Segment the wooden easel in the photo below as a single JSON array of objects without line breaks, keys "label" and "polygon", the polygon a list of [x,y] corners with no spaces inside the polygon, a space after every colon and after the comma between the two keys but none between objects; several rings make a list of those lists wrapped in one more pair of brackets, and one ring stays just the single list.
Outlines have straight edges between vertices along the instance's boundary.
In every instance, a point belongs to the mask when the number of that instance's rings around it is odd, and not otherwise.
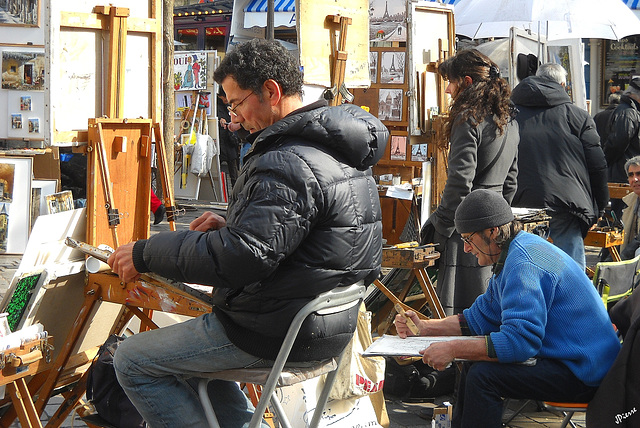
[{"label": "wooden easel", "polygon": [[[346,50],[346,42],[348,25],[352,23],[352,18],[336,15],[327,15],[325,21],[325,25],[330,31],[330,41],[332,54],[331,59],[331,92],[333,96],[329,103],[332,106],[340,105],[342,102],[343,94],[342,94],[344,82],[346,63],[348,54]],[[338,39],[336,43],[336,33],[338,33]]]},{"label": "wooden easel", "polygon": [[[410,270],[400,293],[396,296],[379,280],[374,280],[374,285],[383,292],[389,300],[376,315],[372,322],[380,335],[385,334],[391,326],[396,313],[394,306],[397,302],[404,310],[411,309],[417,313],[424,305],[428,305],[433,318],[445,318],[445,313],[426,270],[427,267],[433,266],[438,259],[440,255],[430,246],[419,248],[384,248],[382,266],[397,269]],[[414,282],[414,278],[418,281],[423,294],[407,299]]]},{"label": "wooden easel", "polygon": [[26,382],[25,377],[33,375],[50,367],[51,363],[52,338],[45,338],[30,341],[17,348],[11,348],[0,353],[0,385],[6,385],[7,390],[21,426],[26,427],[42,427],[41,423]]},{"label": "wooden easel", "polygon": [[[124,98],[124,79],[128,9],[111,6],[96,6],[93,16],[63,16],[63,21],[82,18],[83,22],[93,22],[87,27],[110,32],[106,101],[105,110],[107,118],[91,119],[89,125],[87,197],[88,203],[87,239],[91,244],[105,243],[115,248],[121,243],[147,238],[149,234],[149,194],[151,186],[150,156],[152,128],[157,141],[165,204],[172,229],[175,231],[173,193],[168,181],[166,160],[159,123],[145,119],[122,119]],[[47,364],[32,364],[24,376],[33,375],[28,384],[22,379],[16,383],[13,405],[0,420],[0,426],[9,426],[17,416],[23,426],[40,426],[39,418],[55,388],[75,384],[74,388],[64,393],[65,401],[49,421],[47,427],[58,427],[73,409],[85,392],[87,369],[97,349],[74,355],[74,351],[91,318],[97,303],[102,301],[122,304],[121,314],[108,333],[121,333],[128,321],[134,316],[139,316],[143,329],[158,328],[150,318],[153,310],[157,310],[195,317],[211,310],[209,298],[198,293],[182,292],[151,280],[123,284],[115,274],[88,274],[85,289],[85,299],[55,361]],[[34,405],[31,398],[37,394],[38,398]],[[96,19],[103,24],[95,28]],[[154,117],[158,109],[153,109]]]}]

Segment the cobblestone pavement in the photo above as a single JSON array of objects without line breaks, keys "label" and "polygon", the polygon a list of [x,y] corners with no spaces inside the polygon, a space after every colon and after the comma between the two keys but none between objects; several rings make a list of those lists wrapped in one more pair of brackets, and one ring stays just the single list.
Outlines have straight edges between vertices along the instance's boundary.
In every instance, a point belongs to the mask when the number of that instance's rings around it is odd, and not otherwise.
[{"label": "cobblestone pavement", "polygon": [[[412,403],[395,400],[386,400],[387,410],[391,421],[390,428],[423,428],[431,425],[432,407],[445,401],[450,401],[451,397],[437,397],[433,402]],[[563,415],[539,409],[535,402],[531,402],[508,425],[513,428],[559,428]],[[187,230],[190,222],[207,210],[215,210],[220,207],[204,201],[178,201],[179,214],[176,218],[176,230]],[[3,297],[9,287],[14,274],[20,264],[21,256],[0,254],[0,299]],[[50,399],[41,419],[44,426],[63,400],[61,396],[55,396]],[[75,415],[75,411],[60,427],[63,428],[86,427],[88,426]],[[161,224],[150,226],[151,234],[171,230],[166,218]],[[587,265],[594,265],[597,257],[598,249],[587,247]],[[584,414],[576,414],[572,420],[580,427],[585,427]],[[514,412],[523,402],[511,402],[505,413],[507,416]],[[21,427],[18,422],[14,422],[9,428]]]}]

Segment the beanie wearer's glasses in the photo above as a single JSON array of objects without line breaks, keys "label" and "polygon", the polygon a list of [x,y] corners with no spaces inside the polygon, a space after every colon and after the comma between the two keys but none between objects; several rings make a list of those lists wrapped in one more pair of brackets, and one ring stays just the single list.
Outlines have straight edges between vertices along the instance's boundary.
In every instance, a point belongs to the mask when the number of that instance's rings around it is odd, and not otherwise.
[{"label": "beanie wearer's glasses", "polygon": [[472,236],[473,236],[478,232],[474,232],[469,235],[470,236],[465,237],[461,236],[462,241],[467,244],[471,246],[472,245],[473,245],[471,241]]}]

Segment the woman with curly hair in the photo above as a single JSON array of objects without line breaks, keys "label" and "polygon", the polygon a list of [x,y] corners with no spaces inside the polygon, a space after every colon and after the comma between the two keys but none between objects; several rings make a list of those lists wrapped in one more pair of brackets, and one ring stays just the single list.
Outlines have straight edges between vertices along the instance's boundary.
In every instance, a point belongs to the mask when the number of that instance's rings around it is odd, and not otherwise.
[{"label": "woman with curly hair", "polygon": [[516,190],[517,164],[517,154],[519,139],[518,125],[514,119],[515,110],[510,101],[511,91],[506,81],[500,77],[498,66],[486,56],[473,49],[462,51],[440,64],[438,71],[448,83],[446,90],[452,100],[444,132],[450,142],[447,179],[439,206],[427,220],[421,232],[421,243],[437,242],[440,253],[437,291],[445,311],[449,315],[460,312],[471,305],[477,296],[485,292],[491,273],[491,266],[479,266],[475,255],[479,250],[472,246],[470,253],[464,253],[464,243],[454,227],[454,214],[461,201],[473,190],[481,188],[499,192],[510,204]]}]

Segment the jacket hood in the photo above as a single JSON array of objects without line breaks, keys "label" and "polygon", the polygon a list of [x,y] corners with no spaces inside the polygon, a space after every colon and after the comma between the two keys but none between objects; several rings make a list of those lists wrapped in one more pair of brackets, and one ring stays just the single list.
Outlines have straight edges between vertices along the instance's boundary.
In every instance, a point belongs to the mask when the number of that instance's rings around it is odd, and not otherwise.
[{"label": "jacket hood", "polygon": [[257,145],[262,140],[266,140],[275,135],[279,136],[288,135],[298,137],[302,136],[307,140],[318,143],[336,153],[349,165],[360,170],[365,170],[378,162],[384,153],[389,136],[389,132],[382,122],[358,106],[347,104],[334,107],[322,106],[289,115],[262,131],[256,140]]},{"label": "jacket hood", "polygon": [[529,76],[521,81],[514,89],[512,93],[512,101],[517,105],[533,107],[551,107],[567,103],[571,103],[571,99],[563,87],[559,84],[544,77],[534,76]]}]

